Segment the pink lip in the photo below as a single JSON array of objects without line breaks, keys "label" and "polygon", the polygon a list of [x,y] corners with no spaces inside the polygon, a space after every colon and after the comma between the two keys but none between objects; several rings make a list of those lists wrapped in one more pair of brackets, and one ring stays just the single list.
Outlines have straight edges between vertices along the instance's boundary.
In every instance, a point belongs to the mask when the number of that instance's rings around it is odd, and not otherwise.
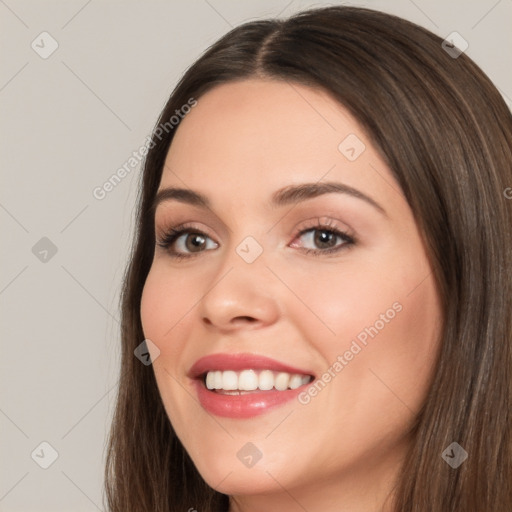
[{"label": "pink lip", "polygon": [[278,390],[248,392],[240,395],[225,395],[207,389],[201,377],[207,372],[216,370],[220,371],[229,370],[238,371],[246,369],[260,370],[266,369],[294,374],[313,375],[310,371],[290,366],[264,356],[249,354],[222,354],[218,353],[201,358],[193,365],[188,374],[190,378],[194,379],[193,383],[202,407],[213,415],[235,418],[249,418],[266,412],[276,407],[284,404],[294,399],[308,384],[299,387],[293,390],[277,391]]},{"label": "pink lip", "polygon": [[246,369],[260,370],[267,369],[274,371],[282,371],[282,372],[311,375],[310,371],[293,367],[270,358],[264,356],[246,353],[231,354],[229,353],[218,353],[203,357],[196,361],[189,371],[188,376],[192,378],[196,378],[209,371],[223,371],[227,370],[240,371]]}]

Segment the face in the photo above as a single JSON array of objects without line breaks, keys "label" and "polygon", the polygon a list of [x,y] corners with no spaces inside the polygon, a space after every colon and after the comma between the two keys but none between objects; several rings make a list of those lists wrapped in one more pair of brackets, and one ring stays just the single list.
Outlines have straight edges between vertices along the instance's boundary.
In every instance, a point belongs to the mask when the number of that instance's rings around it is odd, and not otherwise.
[{"label": "face", "polygon": [[[240,497],[287,492],[306,500],[330,482],[340,490],[344,483],[368,481],[368,496],[384,486],[408,443],[407,431],[424,401],[437,353],[441,310],[433,275],[415,220],[399,186],[360,126],[339,103],[322,91],[297,84],[252,79],[218,86],[201,97],[179,126],[167,156],[160,185],[155,220],[156,245],[154,259],[142,293],[141,318],[145,335],[161,351],[152,364],[166,411],[176,433],[206,482],[222,493]],[[195,196],[171,189],[194,191]]]}]

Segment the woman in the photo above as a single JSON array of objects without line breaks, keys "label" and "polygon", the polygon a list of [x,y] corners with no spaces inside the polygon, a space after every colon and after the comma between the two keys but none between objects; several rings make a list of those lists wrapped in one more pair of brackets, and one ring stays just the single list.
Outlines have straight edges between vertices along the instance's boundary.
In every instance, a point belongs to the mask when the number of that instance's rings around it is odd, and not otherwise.
[{"label": "woman", "polygon": [[512,185],[512,116],[494,85],[466,55],[447,51],[439,37],[395,16],[365,9],[339,6],[306,11],[285,20],[252,21],[234,29],[211,47],[183,76],[161,114],[145,163],[138,215],[138,230],[123,292],[122,372],[105,473],[108,505],[110,511],[317,511],[510,511],[512,507],[511,365],[512,299],[512,204],[505,191]]}]

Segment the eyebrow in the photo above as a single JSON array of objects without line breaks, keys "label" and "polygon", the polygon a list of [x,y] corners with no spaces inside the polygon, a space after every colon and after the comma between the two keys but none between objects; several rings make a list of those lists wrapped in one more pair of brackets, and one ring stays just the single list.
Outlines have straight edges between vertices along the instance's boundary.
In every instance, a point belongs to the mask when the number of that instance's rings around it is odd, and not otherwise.
[{"label": "eyebrow", "polygon": [[[281,207],[294,204],[329,193],[339,193],[348,195],[364,201],[372,206],[382,214],[386,216],[388,215],[382,206],[369,196],[358,190],[345,184],[337,182],[317,182],[315,183],[306,183],[284,187],[273,194],[269,202],[269,207]],[[207,209],[211,209],[211,203],[206,196],[193,190],[183,188],[169,187],[161,190],[157,193],[152,206],[152,210],[155,211],[158,205],[165,201],[173,200]]]}]

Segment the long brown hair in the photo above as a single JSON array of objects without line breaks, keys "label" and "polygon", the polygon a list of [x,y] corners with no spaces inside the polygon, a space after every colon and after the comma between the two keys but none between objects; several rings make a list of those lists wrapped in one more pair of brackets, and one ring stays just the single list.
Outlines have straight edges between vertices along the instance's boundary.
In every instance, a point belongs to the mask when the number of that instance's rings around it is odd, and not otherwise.
[{"label": "long brown hair", "polygon": [[[442,39],[417,25],[388,14],[361,8],[339,6],[307,10],[284,20],[251,21],[232,30],[213,45],[184,74],[166,104],[157,125],[165,122],[193,97],[197,100],[208,90],[226,82],[261,77],[313,86],[327,91],[359,121],[400,184],[424,238],[443,304],[443,325],[439,358],[428,395],[413,428],[414,442],[394,489],[396,510],[416,512],[508,512],[512,511],[512,204],[505,191],[512,186],[512,116],[503,99],[485,74],[464,53],[454,59],[442,46]],[[122,294],[122,350],[120,383],[108,446],[105,475],[107,509],[113,512],[160,512],[196,510],[227,511],[229,497],[217,492],[205,483],[175,434],[163,406],[151,366],[146,366],[134,357],[134,350],[144,339],[140,316],[142,290],[152,262],[155,240],[152,202],[160,182],[165,158],[177,126],[163,134],[147,155],[140,188],[134,244]],[[467,451],[468,459],[455,470],[440,455],[454,441]]]}]

